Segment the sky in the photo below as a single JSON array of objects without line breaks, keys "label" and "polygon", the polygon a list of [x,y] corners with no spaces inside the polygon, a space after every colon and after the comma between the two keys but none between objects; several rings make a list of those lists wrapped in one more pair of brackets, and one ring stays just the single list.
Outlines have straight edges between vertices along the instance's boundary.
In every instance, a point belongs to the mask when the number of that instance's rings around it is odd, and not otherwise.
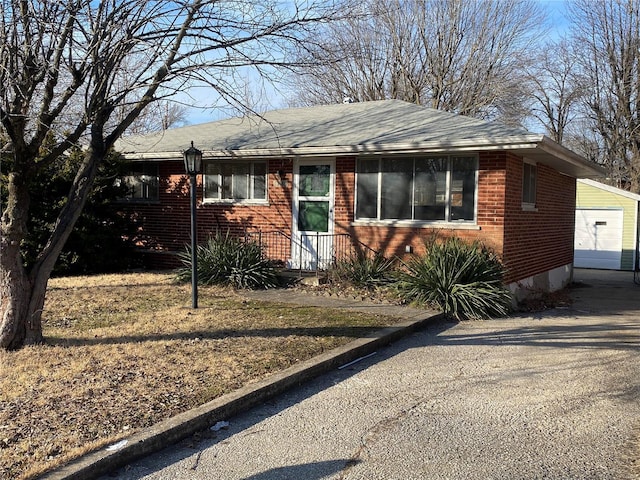
[{"label": "sky", "polygon": [[[258,79],[252,77],[250,72],[245,74],[249,95],[261,111],[265,111],[288,107],[284,87],[280,85],[261,85]],[[186,117],[186,124],[194,125],[231,117],[238,116],[239,112],[230,107],[224,100],[220,99],[212,108],[189,107]],[[566,30],[568,22],[565,0],[536,0],[548,14],[550,37],[560,37]],[[200,87],[190,89],[188,93],[180,95],[178,99],[186,104],[211,105],[212,99],[211,88]]]},{"label": "sky", "polygon": [[561,36],[568,26],[568,17],[567,8],[565,0],[540,0],[538,1],[548,13],[550,24],[551,22],[552,34],[557,36]]}]

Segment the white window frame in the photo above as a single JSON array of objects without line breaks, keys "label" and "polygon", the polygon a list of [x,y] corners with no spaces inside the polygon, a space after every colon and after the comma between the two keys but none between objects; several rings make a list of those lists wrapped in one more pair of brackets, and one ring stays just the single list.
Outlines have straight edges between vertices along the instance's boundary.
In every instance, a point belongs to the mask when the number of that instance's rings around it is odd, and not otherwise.
[{"label": "white window frame", "polygon": [[[245,204],[268,204],[268,181],[269,173],[268,169],[269,165],[267,160],[227,160],[223,161],[205,161],[203,177],[203,203],[222,203]],[[208,167],[212,166],[233,165],[242,164],[249,165],[248,193],[249,197],[244,199],[228,198],[222,198],[223,191],[222,184],[222,174],[221,170],[216,174],[207,173]],[[264,198],[253,198],[255,183],[255,166],[258,164],[264,165],[265,169],[264,182],[264,187],[265,193]],[[218,186],[217,191],[217,197],[210,196],[207,187],[208,183],[207,178],[213,175],[217,176],[216,182]]]},{"label": "white window frame", "polygon": [[[412,201],[412,219],[381,219],[382,205],[382,161],[392,157],[360,157],[356,162],[354,206],[354,225],[375,225],[418,226],[443,226],[449,228],[477,228],[478,210],[478,185],[479,157],[475,154],[444,154],[440,155],[413,155],[409,157],[396,157],[400,158],[413,158]],[[415,219],[415,207],[414,203],[415,189],[414,183],[416,159],[442,158],[447,157],[445,213],[444,219],[430,220]],[[452,161],[456,158],[474,158],[475,164],[473,219],[469,220],[462,219],[458,220],[451,220],[452,194],[451,190],[452,186]],[[358,218],[357,214],[358,208],[358,160],[378,160],[377,181],[377,218]]]}]

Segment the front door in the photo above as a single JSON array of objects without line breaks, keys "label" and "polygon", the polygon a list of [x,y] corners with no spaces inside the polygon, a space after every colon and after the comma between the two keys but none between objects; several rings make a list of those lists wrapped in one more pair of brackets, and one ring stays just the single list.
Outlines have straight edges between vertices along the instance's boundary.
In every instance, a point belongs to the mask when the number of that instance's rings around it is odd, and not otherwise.
[{"label": "front door", "polygon": [[294,164],[294,189],[292,213],[292,249],[291,268],[306,270],[326,269],[331,264],[333,257],[333,218],[334,160],[324,160],[322,161],[299,161]]}]

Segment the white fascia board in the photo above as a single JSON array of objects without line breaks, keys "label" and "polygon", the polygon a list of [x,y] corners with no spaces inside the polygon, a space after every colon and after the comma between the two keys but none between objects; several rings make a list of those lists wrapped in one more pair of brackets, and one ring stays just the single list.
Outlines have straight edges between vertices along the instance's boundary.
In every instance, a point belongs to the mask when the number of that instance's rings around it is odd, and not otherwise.
[{"label": "white fascia board", "polygon": [[183,156],[182,152],[164,152],[142,153],[127,153],[121,152],[125,159],[133,162],[140,161],[165,160],[183,160]]},{"label": "white fascia board", "polygon": [[[347,155],[358,155],[405,154],[478,151],[511,150],[533,149],[537,147],[540,136],[523,136],[521,137],[507,137],[503,139],[473,139],[447,142],[438,141],[403,144],[367,144],[340,146],[314,146],[225,150],[203,150],[203,159],[250,158],[265,158],[270,157],[283,158]],[[151,152],[147,153],[124,153],[125,158],[132,161],[155,160],[177,160],[182,159],[182,152]]]}]

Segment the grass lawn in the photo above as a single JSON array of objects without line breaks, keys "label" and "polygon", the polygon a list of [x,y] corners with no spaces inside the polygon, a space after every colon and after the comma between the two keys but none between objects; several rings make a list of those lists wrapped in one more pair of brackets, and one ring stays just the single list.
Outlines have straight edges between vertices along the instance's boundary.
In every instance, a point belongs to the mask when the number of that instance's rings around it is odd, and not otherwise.
[{"label": "grass lawn", "polygon": [[14,352],[0,352],[0,478],[23,479],[31,478],[82,454],[118,440],[146,427],[294,364],[345,343],[374,329],[393,324],[395,320],[387,317],[323,309],[244,301],[241,294],[222,287],[199,287],[199,310],[190,309],[191,294],[190,285],[176,285],[169,274],[138,273],[51,279],[43,316],[45,345],[30,347]]}]

